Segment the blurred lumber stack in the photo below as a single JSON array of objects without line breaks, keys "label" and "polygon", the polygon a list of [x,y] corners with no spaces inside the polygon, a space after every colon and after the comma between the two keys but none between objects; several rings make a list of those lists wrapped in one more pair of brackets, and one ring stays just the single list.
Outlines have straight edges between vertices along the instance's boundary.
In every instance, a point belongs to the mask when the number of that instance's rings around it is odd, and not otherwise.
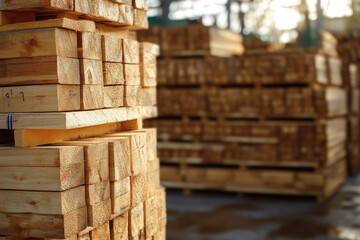
[{"label": "blurred lumber stack", "polygon": [[344,85],[346,90],[349,113],[347,118],[348,130],[348,155],[347,159],[349,171],[352,175],[358,174],[360,170],[360,133],[359,129],[360,123],[359,108],[360,102],[359,85],[360,73],[358,69],[360,62],[360,50],[359,37],[354,35],[336,35],[325,31],[322,35],[322,45],[328,55],[337,56],[341,59],[340,66],[341,64],[341,72],[339,74],[343,79]]},{"label": "blurred lumber stack", "polygon": [[157,116],[156,91],[156,58],[160,52],[157,45],[137,41],[134,30],[147,28],[146,1],[116,1],[104,0],[90,1],[46,0],[16,1],[0,0],[0,168],[0,236],[12,239],[165,239],[166,212],[165,191],[160,185],[159,160],[157,155],[156,130],[142,128],[143,119]]},{"label": "blurred lumber stack", "polygon": [[217,56],[226,57],[234,55],[239,55],[243,53],[244,49],[242,45],[242,39],[240,35],[227,30],[208,27],[198,24],[193,24],[193,25],[177,27],[166,27],[164,28],[154,27],[147,31],[143,31],[139,32],[139,40],[152,42],[160,45],[161,51],[161,55],[166,56],[202,56],[206,55],[211,56]]},{"label": "blurred lumber stack", "polygon": [[230,191],[303,195],[308,195],[324,199],[335,193],[346,177],[346,121],[347,107],[346,94],[341,77],[339,79],[340,65],[334,64],[333,69],[329,71],[326,56],[319,51],[298,49],[272,52],[258,51],[242,56],[224,58],[205,56],[180,58],[165,56],[159,59],[158,69],[159,99],[159,119],[147,121],[147,126],[159,128],[159,152],[161,163],[161,179],[166,186],[180,188],[185,190],[198,189],[213,189]]}]

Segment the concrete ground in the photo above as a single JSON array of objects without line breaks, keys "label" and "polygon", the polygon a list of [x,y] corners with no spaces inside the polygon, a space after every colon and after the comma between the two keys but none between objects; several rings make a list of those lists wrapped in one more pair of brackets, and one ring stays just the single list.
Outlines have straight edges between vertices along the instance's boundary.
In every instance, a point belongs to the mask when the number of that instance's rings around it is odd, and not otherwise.
[{"label": "concrete ground", "polygon": [[244,195],[216,192],[204,192],[196,191],[188,196],[183,195],[181,191],[169,190],[167,196],[168,220],[167,235],[169,240],[263,240],[267,239],[272,240],[330,240],[334,239],[360,240],[360,176],[348,181],[334,197],[322,203],[318,203],[315,198],[259,195]]}]

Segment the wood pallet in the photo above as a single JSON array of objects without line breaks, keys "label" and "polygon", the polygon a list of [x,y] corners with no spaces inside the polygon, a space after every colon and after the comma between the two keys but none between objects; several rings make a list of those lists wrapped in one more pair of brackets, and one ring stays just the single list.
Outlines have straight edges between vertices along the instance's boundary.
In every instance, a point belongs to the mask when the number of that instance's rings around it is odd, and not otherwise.
[{"label": "wood pallet", "polygon": [[261,168],[252,169],[244,168],[239,168],[213,167],[205,165],[166,165],[161,167],[161,178],[163,185],[169,188],[178,188],[183,189],[185,193],[194,190],[217,190],[234,192],[249,193],[278,194],[291,195],[312,196],[317,197],[320,202],[333,195],[346,179],[346,165],[344,159],[324,169],[312,171],[306,170],[276,168],[271,169]]},{"label": "wood pallet", "polygon": [[161,55],[175,57],[202,56],[215,56],[228,57],[234,55],[239,55],[243,53],[242,38],[237,34],[230,31],[202,26],[202,25],[196,24],[183,27],[173,27],[159,28],[155,27],[149,31],[150,34],[146,31],[139,32],[139,39],[142,41],[152,42],[160,45],[161,49]]}]

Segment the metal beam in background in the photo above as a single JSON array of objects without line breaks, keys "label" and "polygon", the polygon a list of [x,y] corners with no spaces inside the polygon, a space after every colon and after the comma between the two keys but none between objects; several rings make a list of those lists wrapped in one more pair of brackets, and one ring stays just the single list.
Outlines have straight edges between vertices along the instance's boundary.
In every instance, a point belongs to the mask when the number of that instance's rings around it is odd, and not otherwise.
[{"label": "metal beam in background", "polygon": [[162,12],[161,18],[166,21],[169,19],[170,9],[170,5],[172,1],[173,0],[161,0],[161,4]]}]

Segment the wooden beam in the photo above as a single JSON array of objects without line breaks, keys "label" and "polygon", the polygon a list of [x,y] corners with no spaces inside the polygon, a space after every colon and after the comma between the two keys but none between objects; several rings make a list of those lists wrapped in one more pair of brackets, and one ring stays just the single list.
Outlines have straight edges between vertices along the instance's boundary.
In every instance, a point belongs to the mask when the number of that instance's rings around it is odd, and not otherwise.
[{"label": "wooden beam", "polygon": [[91,32],[78,32],[78,45],[79,57],[83,59],[100,60],[102,60],[102,50],[101,35],[97,33]]},{"label": "wooden beam", "polygon": [[136,41],[128,39],[123,39],[123,62],[129,64],[139,64],[139,43]]},{"label": "wooden beam", "polygon": [[71,0],[29,0],[25,1],[19,0],[10,0],[12,1],[5,0],[1,0],[0,3],[0,10],[25,10],[35,8],[45,8],[63,10],[73,10],[73,1]]},{"label": "wooden beam", "polygon": [[[82,32],[95,32],[96,28],[94,21],[84,20],[75,20],[67,18],[62,18],[52,19],[40,21],[35,21],[35,15],[33,18],[27,19],[20,18],[20,17],[29,15],[29,11],[24,13],[22,12],[19,13],[15,12],[5,12],[5,19],[7,14],[13,14],[13,16],[9,16],[9,22],[4,25],[0,26],[0,32],[18,31],[22,30],[26,30],[46,28],[60,28],[77,31]],[[15,17],[19,17],[19,20],[15,19],[11,20]],[[22,22],[15,23],[19,21]]]},{"label": "wooden beam", "polygon": [[15,113],[22,112],[48,112],[65,111],[80,110],[80,90],[79,86],[69,85],[34,85],[32,86],[26,86],[4,87],[0,88],[0,112],[11,112]]},{"label": "wooden beam", "polygon": [[62,215],[70,212],[80,208],[86,205],[85,198],[85,186],[81,186],[72,189],[61,192],[43,192],[21,191],[16,191],[0,190],[0,212],[15,213],[29,213],[51,215]]},{"label": "wooden beam", "polygon": [[[90,111],[67,112],[51,113],[13,113],[13,128],[18,130],[25,129],[29,130],[38,129],[69,129],[89,127],[99,125],[111,123],[122,122],[140,118],[138,117],[147,118],[152,118],[157,116],[157,108],[152,106],[148,107],[126,107],[111,109],[105,109]],[[7,129],[6,118],[7,120],[7,114],[0,114],[0,129]]]},{"label": "wooden beam", "polygon": [[127,212],[122,215],[117,217],[111,221],[111,239],[126,239],[128,238],[129,220],[129,216],[128,212]]},{"label": "wooden beam", "polygon": [[125,84],[124,65],[121,63],[105,62],[103,63],[104,79],[104,84],[107,85],[123,85]]},{"label": "wooden beam", "polygon": [[20,190],[43,191],[63,191],[84,184],[84,159],[82,147],[68,147],[50,147],[28,148],[0,147],[0,189],[7,190]]},{"label": "wooden beam", "polygon": [[146,134],[141,132],[123,132],[121,133],[115,133],[106,135],[106,137],[116,138],[121,137],[123,137],[130,138],[131,158],[131,171],[132,175],[137,175],[146,172],[147,167],[147,163]]},{"label": "wooden beam", "polygon": [[101,109],[104,108],[104,86],[102,85],[81,85],[81,110]]},{"label": "wooden beam", "polygon": [[[102,62],[101,60],[85,59],[80,59],[80,68],[81,84],[90,85],[102,85],[104,81],[103,80],[103,67]],[[90,53],[86,54],[86,52],[81,53],[89,56],[90,56]],[[97,56],[93,56],[94,58]]]},{"label": "wooden beam", "polygon": [[43,57],[21,58],[0,60],[0,86],[4,86],[44,84],[61,84],[80,85],[80,68],[78,59],[52,56],[50,57]]},{"label": "wooden beam", "polygon": [[138,205],[145,201],[147,196],[147,172],[144,172],[137,175],[131,177],[131,206],[133,207]]},{"label": "wooden beam", "polygon": [[125,213],[130,209],[131,203],[131,190],[130,192],[131,186],[130,181],[130,177],[129,177],[122,180],[111,182],[111,193],[112,209],[112,213],[116,215],[117,214],[121,214]]},{"label": "wooden beam", "polygon": [[94,229],[90,234],[92,240],[110,240],[110,227],[109,222],[107,222],[102,225]]},{"label": "wooden beam", "polygon": [[130,218],[129,225],[129,236],[136,237],[140,234],[140,231],[144,229],[144,211],[143,204],[139,204],[138,206],[134,206],[130,211],[129,218]]},{"label": "wooden beam", "polygon": [[115,108],[124,106],[124,86],[105,86],[104,89],[104,107],[107,108]]},{"label": "wooden beam", "polygon": [[124,64],[125,80],[125,84],[128,86],[139,86],[141,82],[140,75],[140,65],[136,64]]},{"label": "wooden beam", "polygon": [[94,126],[77,129],[57,130],[39,130],[41,129],[35,130],[15,130],[15,146],[20,147],[31,147],[59,142],[63,141],[74,140],[83,138],[94,137],[105,134],[115,132],[121,130],[121,123],[111,123],[109,124],[98,125]]},{"label": "wooden beam", "polygon": [[70,237],[85,229],[87,225],[87,211],[85,206],[75,210],[66,214],[62,215],[45,215],[26,213],[22,214],[14,213],[0,213],[0,230],[1,234],[11,235],[12,237],[15,233],[15,239],[45,238],[49,238],[62,239]]},{"label": "wooden beam", "polygon": [[128,107],[134,106],[138,106],[140,101],[140,87],[138,86],[130,86],[126,85],[125,88],[125,92],[124,105]]},{"label": "wooden beam", "polygon": [[144,203],[144,208],[145,228],[145,237],[148,238],[155,235],[159,228],[158,223],[159,218],[158,217],[158,209],[157,207],[158,203],[158,199],[155,191],[153,196],[147,199]]},{"label": "wooden beam", "polygon": [[107,62],[115,62],[119,63],[123,62],[123,52],[122,39],[119,37],[115,36],[103,35],[102,38],[102,48],[103,60]]},{"label": "wooden beam", "polygon": [[44,29],[35,29],[23,31],[4,32],[0,33],[0,59],[43,56],[59,56],[76,58],[78,57],[77,48],[77,36],[75,31],[67,30],[59,28],[46,28]]}]

